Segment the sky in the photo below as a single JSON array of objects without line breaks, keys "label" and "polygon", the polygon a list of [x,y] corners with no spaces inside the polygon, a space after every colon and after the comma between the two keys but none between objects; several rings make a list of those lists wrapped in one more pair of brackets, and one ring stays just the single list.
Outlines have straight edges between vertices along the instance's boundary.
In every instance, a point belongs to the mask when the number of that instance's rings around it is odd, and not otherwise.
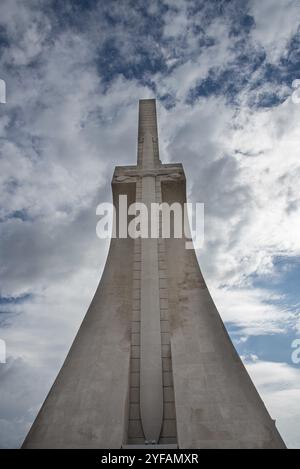
[{"label": "sky", "polygon": [[14,448],[20,446],[62,364],[99,282],[108,250],[108,242],[96,237],[96,208],[99,203],[111,201],[110,182],[115,165],[136,164],[138,98],[156,98],[159,124],[160,156],[163,162],[182,162],[186,173],[189,202],[205,203],[205,244],[197,253],[200,265],[215,302],[237,349],[289,448],[300,448],[300,365],[292,361],[292,342],[300,337],[300,201],[299,188],[300,108],[293,82],[300,78],[300,0],[189,0],[113,1],[0,0],[0,79],[5,80],[7,88],[6,104],[0,104],[0,338],[6,342],[8,360],[0,365],[1,394],[0,405],[0,448]]}]

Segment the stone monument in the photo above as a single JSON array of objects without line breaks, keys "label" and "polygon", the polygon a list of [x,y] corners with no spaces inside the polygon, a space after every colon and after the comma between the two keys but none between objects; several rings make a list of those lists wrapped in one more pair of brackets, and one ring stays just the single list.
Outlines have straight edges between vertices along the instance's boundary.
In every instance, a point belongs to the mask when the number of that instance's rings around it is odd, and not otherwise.
[{"label": "stone monument", "polygon": [[[194,249],[186,249],[185,238],[131,238],[120,234],[120,226],[116,226],[117,236],[112,239],[105,268],[99,286],[63,365],[23,445],[24,448],[207,448],[285,448],[284,443],[279,434],[230,339],[203,279]],[[112,181],[113,201],[118,213],[119,195],[126,195],[128,205],[134,202],[143,202],[148,208],[153,202],[186,203],[186,182],[182,164],[162,164],[159,157],[156,105],[154,98],[139,101],[137,166],[116,167]]]}]

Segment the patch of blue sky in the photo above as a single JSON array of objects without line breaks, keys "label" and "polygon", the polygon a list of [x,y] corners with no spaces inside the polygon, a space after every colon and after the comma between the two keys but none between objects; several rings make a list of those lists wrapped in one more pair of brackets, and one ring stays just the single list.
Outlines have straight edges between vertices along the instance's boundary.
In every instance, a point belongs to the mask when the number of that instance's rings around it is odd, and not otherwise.
[{"label": "patch of blue sky", "polygon": [[263,79],[257,82],[257,85],[251,84],[255,73],[261,68],[266,58],[264,51],[254,51],[249,45],[246,38],[241,36],[241,39],[235,41],[232,47],[235,55],[234,60],[226,64],[226,68],[211,68],[204,79],[197,83],[195,87],[191,89],[187,99],[189,103],[202,96],[207,97],[212,95],[217,96],[224,96],[229,104],[238,104],[239,100],[239,93],[249,86],[250,90],[262,85]]},{"label": "patch of blue sky", "polygon": [[[163,70],[165,66],[165,62],[163,57],[159,50],[153,51],[154,50],[148,51],[147,48],[141,45],[138,47],[136,44],[136,50],[134,54],[134,59],[131,57],[125,57],[121,52],[117,44],[113,38],[106,40],[103,46],[99,49],[98,56],[96,61],[98,70],[103,82],[108,83],[112,81],[117,75],[122,75],[127,79],[147,80],[147,75],[152,74]],[[143,84],[153,84],[148,77],[148,82]]]},{"label": "patch of blue sky", "polygon": [[[195,0],[188,3],[188,14],[193,17],[197,17],[197,14],[201,14],[202,23],[205,26],[209,25],[214,20],[219,17],[225,17],[228,21],[232,21],[232,23],[240,24],[240,18],[241,20],[246,16],[248,16],[249,2],[248,0],[244,0],[242,3],[240,0],[210,0],[209,2],[205,0]],[[245,27],[250,27],[245,19]]]},{"label": "patch of blue sky", "polygon": [[275,273],[272,277],[268,276],[252,276],[253,288],[265,289],[269,292],[271,284],[274,292],[278,297],[278,299],[269,300],[265,303],[272,303],[287,311],[287,319],[284,332],[260,335],[253,335],[247,336],[247,340],[243,340],[244,333],[243,328],[235,324],[231,323],[226,324],[228,331],[232,338],[238,353],[246,357],[256,356],[261,360],[287,363],[291,366],[299,367],[299,364],[293,364],[291,357],[293,350],[292,343],[295,339],[300,337],[294,327],[294,323],[288,317],[289,312],[294,314],[295,318],[299,317],[300,309],[300,257],[295,257],[279,256],[274,259]]},{"label": "patch of blue sky", "polygon": [[1,296],[0,294],[0,305],[1,305],[22,304],[26,302],[31,300],[33,297],[34,296],[30,293],[26,293],[19,296]]},{"label": "patch of blue sky", "polygon": [[23,294],[19,296],[14,297],[14,296],[9,297],[0,295],[0,327],[5,328],[11,326],[11,322],[15,316],[21,314],[20,311],[19,306],[24,304],[28,302],[33,298],[32,294],[26,293],[28,294]]},{"label": "patch of blue sky", "polygon": [[199,82],[189,93],[187,99],[187,103],[193,104],[194,100],[202,96],[204,97],[215,96],[225,96],[228,103],[235,103],[239,93],[247,83],[247,75],[241,73],[237,74],[236,66],[233,65],[225,70],[211,69],[207,77]]},{"label": "patch of blue sky", "polygon": [[6,47],[9,45],[9,40],[8,35],[6,29],[3,25],[0,25],[0,57],[1,55],[1,54],[5,48]]},{"label": "patch of blue sky", "polygon": [[30,221],[30,216],[26,209],[19,209],[21,210],[17,210],[11,213],[8,218],[12,218],[19,219],[22,221]]},{"label": "patch of blue sky", "polygon": [[278,256],[274,258],[273,263],[275,269],[275,273],[270,279],[270,276],[266,276],[252,277],[252,281],[254,288],[269,288],[271,284],[273,289],[279,296],[283,295],[284,300],[278,300],[278,302],[282,302],[287,303],[287,302],[295,308],[300,308],[300,257]]},{"label": "patch of blue sky", "polygon": [[29,213],[26,209],[20,209],[9,213],[3,217],[1,218],[0,216],[0,223],[6,222],[7,220],[14,219],[18,219],[24,222],[32,221],[32,218]]},{"label": "patch of blue sky", "polygon": [[55,23],[54,25],[55,29],[68,26],[69,27],[77,27],[81,28],[84,24],[85,17],[83,18],[85,14],[96,8],[99,3],[99,0],[67,0],[63,2],[59,0],[50,0],[50,2],[42,7],[48,15],[54,15],[55,19]]},{"label": "patch of blue sky", "polygon": [[[277,89],[275,89],[275,85],[286,85],[290,86],[294,78],[294,75],[287,76],[283,74],[281,67],[276,67],[270,64],[262,65],[266,57],[263,52],[254,56],[243,54],[239,55],[233,63],[229,64],[225,70],[215,69],[211,69],[207,77],[199,82],[194,88],[190,90],[187,100],[188,103],[192,103],[197,99],[202,96],[206,97],[211,96],[224,96],[228,104],[239,105],[239,95],[244,89],[248,88],[248,98],[247,102],[250,107],[265,108],[276,106],[282,103],[287,98],[288,94],[283,92],[279,94]],[[267,91],[263,90],[263,86],[267,84],[274,85],[274,90],[271,89]],[[259,78],[253,78],[254,73],[260,68]]]},{"label": "patch of blue sky", "polygon": [[[250,107],[265,108],[276,106],[280,104],[287,98],[288,94],[283,92],[278,92],[279,88],[284,86],[291,87],[292,81],[300,77],[300,31],[295,35],[290,42],[288,49],[284,56],[279,60],[278,64],[272,64],[266,61],[266,55],[263,49],[252,49],[244,33],[248,32],[238,24],[234,26],[235,30],[234,35],[241,37],[233,42],[233,50],[235,50],[235,56],[234,60],[228,63],[225,69],[210,69],[206,78],[200,81],[194,88],[190,90],[187,101],[192,104],[194,100],[202,96],[206,97],[211,96],[225,96],[229,104],[239,104],[239,93],[248,88],[248,104]],[[246,15],[243,20],[248,26],[248,31],[253,22]],[[270,88],[267,92],[264,88],[266,85]]]},{"label": "patch of blue sky", "polygon": [[167,110],[171,109],[176,106],[176,100],[175,96],[169,93],[167,93],[162,95],[158,94],[157,98],[163,105]]},{"label": "patch of blue sky", "polygon": [[249,336],[245,342],[241,341],[235,341],[235,346],[239,354],[246,357],[250,357],[254,355],[260,360],[265,361],[282,362],[287,363],[291,366],[299,367],[299,365],[293,363],[291,355],[294,349],[292,347],[292,342],[296,337],[294,331],[288,330],[283,333],[278,334]]},{"label": "patch of blue sky", "polygon": [[246,14],[242,14],[238,19],[238,21],[234,21],[232,22],[230,34],[234,36],[238,36],[242,34],[246,34],[250,33],[250,32],[255,25],[255,21],[253,17],[250,15]]},{"label": "patch of blue sky", "polygon": [[294,79],[300,79],[300,25],[298,31],[291,40],[289,46],[288,51],[285,57],[282,57],[280,62],[282,74],[282,78],[289,86]]}]

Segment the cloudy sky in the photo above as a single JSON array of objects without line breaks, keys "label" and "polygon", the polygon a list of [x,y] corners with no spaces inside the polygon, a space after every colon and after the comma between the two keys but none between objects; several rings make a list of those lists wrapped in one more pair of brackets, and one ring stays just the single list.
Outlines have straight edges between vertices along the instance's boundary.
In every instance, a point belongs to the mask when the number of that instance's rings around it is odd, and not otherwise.
[{"label": "cloudy sky", "polygon": [[205,245],[198,253],[200,264],[218,308],[233,340],[281,433],[289,447],[300,447],[300,364],[291,362],[292,342],[300,336],[300,199],[299,190],[300,106],[292,84],[300,75],[300,0],[162,0],[158,1],[36,0],[0,0],[0,77],[7,83],[7,104],[0,104],[0,336],[7,344],[7,362],[0,365],[1,394],[0,405],[0,448],[17,447],[21,444],[63,361],[99,281],[109,245],[96,237],[96,205],[111,200],[110,183],[114,165],[135,164],[136,150],[138,98],[156,97],[158,107],[161,159],[165,162],[183,162],[188,180],[189,201],[205,202]]}]

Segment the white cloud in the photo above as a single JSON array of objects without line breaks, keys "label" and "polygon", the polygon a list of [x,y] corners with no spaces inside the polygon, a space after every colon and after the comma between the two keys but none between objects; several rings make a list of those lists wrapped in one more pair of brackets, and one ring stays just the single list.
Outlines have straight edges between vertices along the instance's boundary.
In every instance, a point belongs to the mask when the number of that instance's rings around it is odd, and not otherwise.
[{"label": "white cloud", "polygon": [[299,398],[300,392],[300,369],[292,367],[285,363],[256,361],[245,363],[249,373],[258,389],[272,417],[276,416],[276,425],[289,448],[299,448],[300,420]]},{"label": "white cloud", "polygon": [[188,32],[188,27],[189,23],[187,15],[187,10],[186,12],[187,5],[184,1],[180,1],[176,0],[178,1],[169,2],[168,5],[171,9],[168,11],[164,17],[164,35],[169,38],[177,38],[181,36],[186,36]]},{"label": "white cloud", "polygon": [[274,274],[273,258],[279,255],[298,256],[300,252],[299,233],[299,219],[300,201],[297,190],[297,181],[300,170],[298,151],[300,143],[298,125],[300,114],[300,106],[293,104],[290,98],[277,107],[266,110],[252,110],[247,108],[237,111],[225,104],[223,98],[201,98],[193,107],[178,102],[176,109],[167,114],[160,120],[163,139],[162,144],[169,157],[178,161],[183,160],[187,170],[190,195],[194,201],[206,203],[206,218],[205,249],[200,254],[203,267],[217,282],[230,285],[246,283],[250,274]]},{"label": "white cloud", "polygon": [[298,0],[267,0],[251,0],[250,5],[250,12],[254,17],[256,25],[252,33],[253,39],[259,43],[265,50],[267,54],[268,61],[276,63],[285,52],[289,41],[296,32],[299,26],[300,18],[300,6]]},{"label": "white cloud", "polygon": [[275,304],[279,298],[276,294],[264,289],[254,288],[215,288],[209,281],[210,290],[221,315],[223,320],[237,326],[242,330],[238,333],[248,336],[281,333],[285,333],[288,327],[294,327],[297,316],[294,311],[288,310],[281,304]]},{"label": "white cloud", "polygon": [[[131,66],[139,64],[142,52],[136,53],[136,37],[146,50],[151,50],[150,59],[154,60],[162,46],[143,33],[144,21],[136,10],[112,7],[111,13],[119,19],[112,30],[100,21],[102,4],[89,18],[89,30],[80,33],[68,27],[52,37],[51,20],[36,7],[36,1],[26,3],[10,0],[1,3],[1,21],[7,24],[11,45],[2,56],[3,67],[10,63],[22,71],[10,76],[8,103],[0,119],[1,145],[0,149],[1,169],[0,175],[1,219],[23,210],[28,220],[9,218],[2,224],[1,291],[2,296],[33,295],[23,304],[8,307],[0,337],[6,338],[10,359],[3,403],[0,440],[3,446],[15,446],[19,444],[54,378],[91,299],[103,267],[107,246],[100,246],[95,234],[96,220],[95,209],[99,202],[110,200],[109,183],[114,165],[133,164],[136,157],[137,105],[138,98],[152,97],[154,92],[134,79],[125,79],[120,73],[106,89],[94,59],[104,39],[115,40],[123,62]],[[299,199],[297,187],[300,170],[298,161],[300,108],[289,100],[276,108],[263,111],[246,107],[250,84],[239,94],[240,110],[229,104],[224,97],[201,97],[191,105],[185,101],[190,90],[214,68],[220,72],[236,57],[238,50],[225,19],[212,19],[205,32],[216,41],[208,47],[200,47],[194,27],[203,24],[201,14],[187,17],[185,2],[176,2],[177,11],[163,18],[165,22],[163,52],[170,70],[150,75],[160,94],[169,93],[176,96],[176,106],[168,111],[159,105],[160,148],[162,161],[183,161],[187,175],[190,200],[204,202],[206,206],[206,245],[199,255],[201,265],[223,318],[241,327],[241,341],[252,335],[284,332],[287,326],[296,327],[295,311],[277,305],[278,297],[274,291],[253,288],[250,275],[271,276],[276,275],[273,260],[276,255],[299,256]],[[272,4],[268,1],[266,6],[253,2],[256,26],[253,36],[255,48],[249,39],[251,54],[262,45],[274,61],[273,49],[284,53],[288,38],[295,32],[294,5],[283,12],[281,6],[277,10],[285,15],[277,49],[276,37],[270,24],[265,25],[260,10]],[[288,389],[271,392],[271,406],[286,427],[296,425],[280,398],[288,393],[295,408],[298,375],[291,374]],[[287,88],[267,84],[256,92],[276,90],[276,95],[285,96]],[[157,13],[160,5],[156,2],[148,6],[149,14]],[[19,393],[20,382],[26,390],[22,405]],[[37,70],[29,66],[33,60],[40,60]],[[256,376],[259,383],[261,369],[257,360]],[[277,13],[272,11],[274,24],[278,23]],[[125,28],[121,18],[131,26]],[[290,436],[293,445],[298,440]]]}]

